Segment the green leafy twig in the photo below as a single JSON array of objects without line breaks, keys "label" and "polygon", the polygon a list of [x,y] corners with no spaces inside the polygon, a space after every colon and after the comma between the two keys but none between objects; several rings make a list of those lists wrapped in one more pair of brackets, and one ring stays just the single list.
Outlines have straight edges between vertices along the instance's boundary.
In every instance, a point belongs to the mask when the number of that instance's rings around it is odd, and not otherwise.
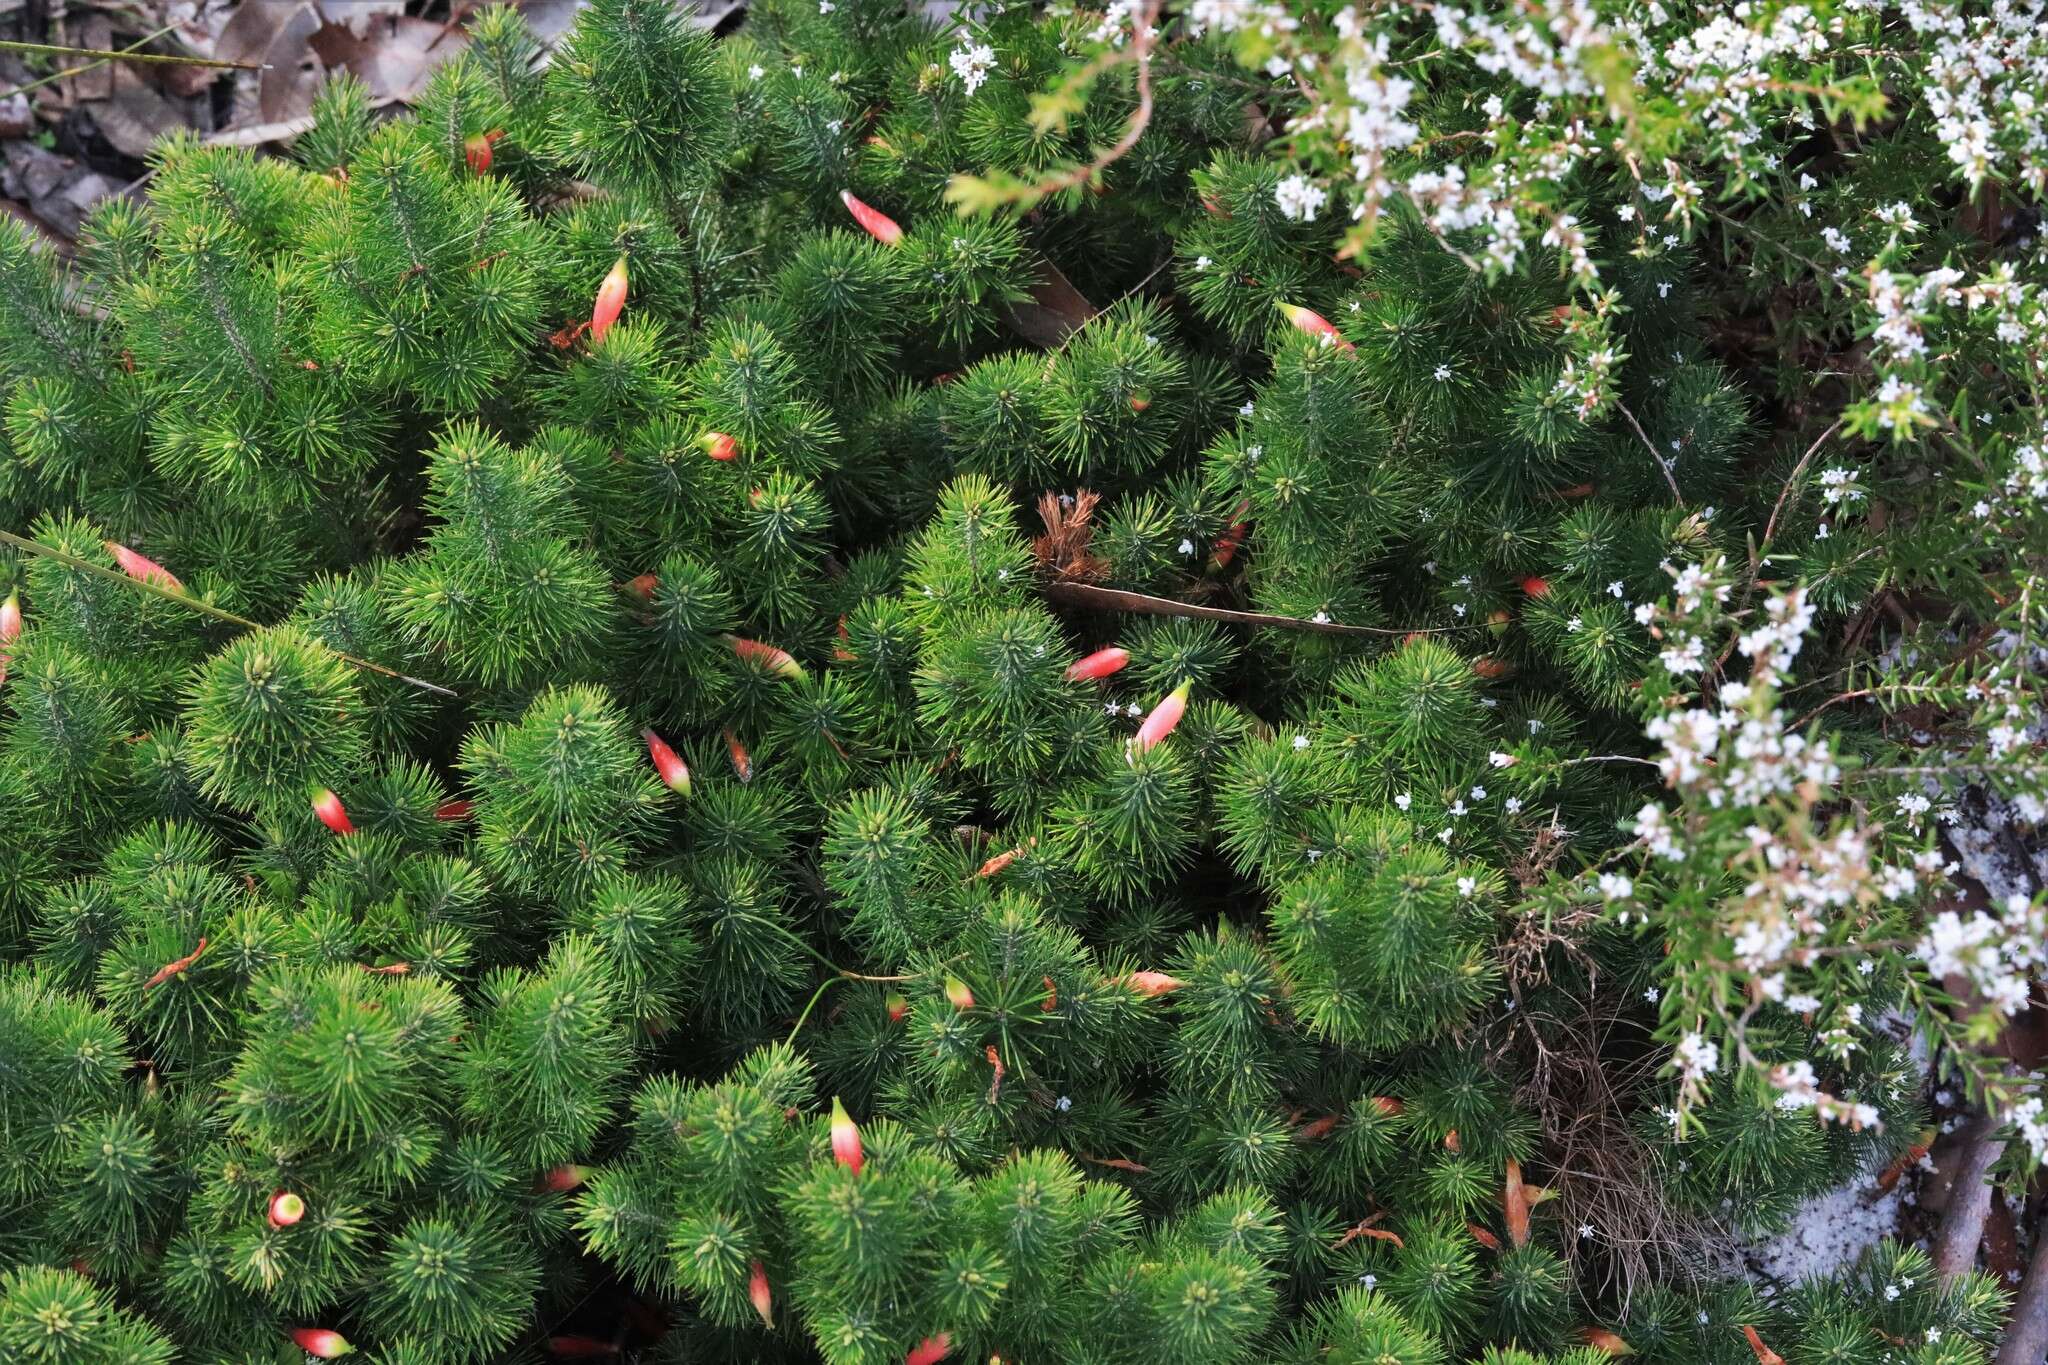
[{"label": "green leafy twig", "polygon": [[[262,624],[197,599],[188,593],[136,578],[11,532],[0,530],[0,543],[89,574],[101,577],[179,604],[213,618],[251,630],[265,629]],[[333,654],[344,661],[422,690],[452,698],[459,695],[449,688],[407,675],[377,663],[336,650]]]}]

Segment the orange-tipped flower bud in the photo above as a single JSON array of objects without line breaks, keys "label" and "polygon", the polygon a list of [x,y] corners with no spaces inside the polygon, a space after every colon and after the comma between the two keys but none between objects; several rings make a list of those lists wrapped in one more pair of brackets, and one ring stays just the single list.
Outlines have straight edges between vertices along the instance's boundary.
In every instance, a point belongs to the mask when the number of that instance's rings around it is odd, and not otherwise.
[{"label": "orange-tipped flower bud", "polygon": [[1520,585],[1524,593],[1530,597],[1540,599],[1548,596],[1552,590],[1548,580],[1540,576],[1532,575],[1522,579]]},{"label": "orange-tipped flower bud", "polygon": [[906,1354],[905,1365],[936,1365],[952,1351],[950,1334],[942,1332],[932,1336],[924,1338]]},{"label": "orange-tipped flower bud", "polygon": [[835,1160],[858,1176],[864,1164],[864,1157],[859,1129],[836,1096],[833,1101],[830,1126],[830,1143]]},{"label": "orange-tipped flower bud", "polygon": [[698,439],[709,457],[718,462],[729,462],[735,459],[740,451],[735,439],[727,433],[714,431],[706,433]]},{"label": "orange-tipped flower bud", "polygon": [[1210,559],[1211,568],[1218,570],[1226,568],[1238,552],[1249,530],[1248,518],[1251,508],[1250,500],[1242,500],[1233,514],[1231,525],[1215,543]]},{"label": "orange-tipped flower bud", "polygon": [[690,775],[686,765],[671,747],[651,729],[643,729],[641,735],[647,746],[654,766],[662,782],[673,792],[686,797],[690,791]]},{"label": "orange-tipped flower bud", "polygon": [[1127,665],[1130,659],[1129,651],[1119,647],[1109,647],[1091,653],[1069,666],[1065,673],[1066,678],[1072,681],[1101,679],[1117,672]]},{"label": "orange-tipped flower bud", "polygon": [[752,1261],[748,1287],[749,1300],[766,1327],[772,1330],[774,1325],[772,1311],[773,1304],[771,1289],[763,1263],[758,1258]]},{"label": "orange-tipped flower bud", "polygon": [[909,1003],[903,995],[893,992],[884,999],[884,1007],[889,1019],[893,1023],[899,1023],[906,1017],[909,1010]]},{"label": "orange-tipped flower bud", "polygon": [[340,800],[330,789],[322,788],[313,795],[311,803],[316,815],[324,825],[337,835],[352,835],[355,831]]},{"label": "orange-tipped flower bud", "polygon": [[945,996],[955,1009],[963,1011],[974,1009],[976,999],[966,984],[956,977],[948,976],[944,983]]},{"label": "orange-tipped flower bud", "polygon": [[659,585],[658,576],[652,572],[647,572],[628,580],[620,586],[622,591],[644,603],[650,602]]},{"label": "orange-tipped flower bud", "polygon": [[596,296],[589,331],[593,342],[601,342],[622,311],[628,293],[628,274],[626,257],[622,255],[604,279]]},{"label": "orange-tipped flower bud", "polygon": [[864,203],[849,192],[842,190],[840,197],[843,203],[858,225],[876,240],[888,246],[897,246],[903,238],[903,230],[895,221]]}]

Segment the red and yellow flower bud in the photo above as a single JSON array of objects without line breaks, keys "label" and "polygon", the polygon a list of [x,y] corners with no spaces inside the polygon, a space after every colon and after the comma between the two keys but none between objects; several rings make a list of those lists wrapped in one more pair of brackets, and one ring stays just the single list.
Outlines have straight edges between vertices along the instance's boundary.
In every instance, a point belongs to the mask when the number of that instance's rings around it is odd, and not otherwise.
[{"label": "red and yellow flower bud", "polygon": [[831,1148],[836,1161],[858,1175],[864,1164],[864,1155],[859,1130],[839,1099],[835,1096],[832,1107],[830,1130]]},{"label": "red and yellow flower bud", "polygon": [[949,976],[944,981],[944,995],[956,1010],[964,1011],[973,1009],[975,1005],[975,997],[967,985],[957,977]]},{"label": "red and yellow flower bud", "polygon": [[274,1193],[268,1204],[267,1217],[271,1225],[279,1228],[292,1226],[302,1219],[306,1211],[305,1203],[299,1195],[285,1190],[280,1190]]},{"label": "red and yellow flower bud", "polygon": [[355,830],[339,798],[331,789],[321,788],[313,796],[311,802],[315,814],[324,825],[337,835],[352,835]]},{"label": "red and yellow flower bud", "polygon": [[123,572],[133,579],[175,591],[183,591],[184,584],[161,565],[136,551],[112,541],[106,541],[105,545]]},{"label": "red and yellow flower bud", "polygon": [[628,292],[628,274],[626,257],[622,255],[604,279],[596,296],[589,328],[589,332],[593,342],[601,342],[622,311]]},{"label": "red and yellow flower bud", "polygon": [[751,756],[748,750],[732,731],[726,730],[723,734],[730,760],[736,775],[743,784],[751,782],[754,772]]},{"label": "red and yellow flower bud", "polygon": [[583,1185],[593,1173],[591,1168],[574,1164],[562,1164],[551,1168],[543,1174],[538,1183],[540,1189],[547,1192],[565,1193]]},{"label": "red and yellow flower bud", "polygon": [[1169,736],[1183,719],[1191,690],[1191,681],[1185,681],[1159,702],[1141,724],[1133,743],[1138,753],[1148,750]]},{"label": "red and yellow flower bud", "polygon": [[735,459],[740,452],[736,439],[725,432],[712,431],[704,434],[699,440],[709,458],[721,462],[729,462]]},{"label": "red and yellow flower bud", "polygon": [[805,677],[805,670],[789,653],[779,648],[755,640],[732,636],[726,638],[734,653],[740,659],[760,665],[763,669],[787,680],[798,681]]},{"label": "red and yellow flower bud", "polygon": [[942,1332],[923,1339],[905,1355],[905,1365],[936,1365],[952,1351],[950,1334]]},{"label": "red and yellow flower bud", "polygon": [[686,797],[690,791],[690,775],[686,765],[676,752],[651,729],[643,729],[641,735],[648,748],[651,760],[661,781],[673,792]]},{"label": "red and yellow flower bud", "polygon": [[484,133],[473,135],[466,139],[464,145],[465,160],[470,170],[477,175],[487,174],[490,170],[494,159],[494,144],[504,136],[504,131],[495,129]]},{"label": "red and yellow flower bud", "polygon": [[766,1327],[772,1330],[774,1325],[772,1312],[773,1304],[771,1288],[762,1260],[754,1259],[751,1264],[748,1291],[749,1300]]},{"label": "red and yellow flower bud", "polygon": [[1298,305],[1281,302],[1277,306],[1290,323],[1300,331],[1319,338],[1345,352],[1351,352],[1356,349],[1341,334],[1335,325],[1312,310]]},{"label": "red and yellow flower bud", "polygon": [[341,1334],[330,1329],[308,1328],[298,1328],[290,1331],[290,1337],[298,1346],[309,1354],[321,1359],[332,1359],[352,1354],[356,1349]]}]

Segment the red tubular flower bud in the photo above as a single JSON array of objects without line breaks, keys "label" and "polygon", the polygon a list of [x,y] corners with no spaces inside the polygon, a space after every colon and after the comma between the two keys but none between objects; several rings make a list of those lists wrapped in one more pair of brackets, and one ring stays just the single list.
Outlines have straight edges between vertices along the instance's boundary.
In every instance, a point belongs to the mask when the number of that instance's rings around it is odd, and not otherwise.
[{"label": "red tubular flower bud", "polygon": [[672,748],[651,729],[643,729],[640,734],[647,745],[654,766],[662,782],[673,792],[686,797],[690,791],[690,775],[686,765]]},{"label": "red tubular flower bud", "polygon": [[1120,670],[1128,664],[1130,657],[1128,650],[1118,647],[1108,647],[1094,652],[1078,660],[1066,669],[1065,678],[1073,681],[1098,679],[1106,677]]},{"label": "red tubular flower bud", "polygon": [[763,1263],[756,1258],[751,1264],[748,1292],[750,1301],[766,1327],[772,1330],[774,1326],[772,1312],[772,1292]]},{"label": "red tubular flower bud", "polygon": [[950,1334],[942,1332],[932,1336],[924,1338],[906,1354],[905,1365],[936,1365],[952,1351]]},{"label": "red tubular flower bud", "polygon": [[621,585],[621,590],[644,603],[650,602],[659,584],[656,574],[647,572],[632,578]]},{"label": "red tubular flower bud", "polygon": [[132,578],[174,591],[183,591],[184,585],[179,579],[153,560],[115,541],[106,541],[105,545],[123,572]]},{"label": "red tubular flower bud", "polygon": [[278,1190],[268,1203],[267,1216],[271,1225],[279,1228],[292,1226],[302,1219],[306,1211],[305,1203],[299,1195],[285,1190]]},{"label": "red tubular flower bud", "polygon": [[750,753],[733,732],[727,729],[723,734],[734,771],[742,783],[751,782],[754,771]]},{"label": "red tubular flower bud", "polygon": [[331,789],[321,788],[312,797],[311,804],[316,815],[324,825],[337,835],[350,835],[356,832],[340,800]]},{"label": "red tubular flower bud", "polygon": [[466,799],[454,799],[442,803],[435,808],[434,818],[439,821],[454,823],[469,819],[473,813],[474,803]]},{"label": "red tubular flower bud", "polygon": [[884,1000],[885,1010],[891,1023],[899,1023],[906,1017],[909,1010],[909,1004],[906,998],[899,993],[891,993]]},{"label": "red tubular flower bud", "polygon": [[321,1359],[334,1359],[354,1353],[355,1349],[340,1333],[329,1329],[311,1328],[299,1328],[291,1330],[290,1337],[295,1343],[309,1354]]},{"label": "red tubular flower bud", "polygon": [[759,641],[728,635],[726,639],[737,657],[758,664],[766,670],[788,680],[796,681],[804,678],[805,672],[801,665],[786,651]]},{"label": "red tubular flower bud", "polygon": [[23,620],[18,593],[10,593],[4,602],[0,602],[0,645],[10,644],[18,639],[23,629]]},{"label": "red tubular flower bud", "polygon": [[584,1184],[593,1173],[590,1168],[574,1164],[562,1164],[554,1167],[545,1172],[538,1183],[540,1189],[547,1192],[566,1193]]},{"label": "red tubular flower bud", "polygon": [[971,1010],[975,1005],[975,998],[966,984],[956,977],[948,976],[944,983],[945,996],[955,1009],[962,1011]]},{"label": "red tubular flower bud", "polygon": [[721,462],[729,462],[735,459],[740,451],[735,438],[724,432],[711,431],[700,437],[699,441],[711,459]]},{"label": "red tubular flower bud", "polygon": [[836,1161],[858,1175],[863,1168],[864,1158],[861,1137],[857,1126],[845,1110],[840,1100],[835,1096],[832,1107],[830,1133],[831,1148]]},{"label": "red tubular flower bud", "polygon": [[843,190],[840,195],[841,200],[858,225],[876,240],[887,246],[896,247],[903,239],[903,230],[895,221],[864,203],[849,192]]},{"label": "red tubular flower bud", "polygon": [[1144,719],[1133,742],[1134,747],[1139,753],[1148,750],[1171,734],[1183,718],[1191,689],[1191,681],[1185,681],[1163,699]]},{"label": "red tubular flower bud", "polygon": [[1341,334],[1334,324],[1313,311],[1302,306],[1281,302],[1276,305],[1292,325],[1307,334],[1321,338],[1345,352],[1351,352],[1356,349]]},{"label": "red tubular flower bud", "polygon": [[1548,596],[1552,590],[1548,580],[1540,576],[1532,575],[1522,579],[1520,585],[1524,593],[1529,597],[1540,599]]},{"label": "red tubular flower bud", "polygon": [[505,135],[502,130],[492,130],[481,134],[473,135],[466,139],[464,145],[465,159],[471,171],[478,175],[488,174],[494,158],[494,144]]},{"label": "red tubular flower bud", "polygon": [[1216,542],[1210,558],[1211,568],[1218,570],[1226,568],[1238,552],[1249,530],[1248,516],[1251,509],[1250,500],[1240,502],[1232,517],[1231,525]]},{"label": "red tubular flower bud", "polygon": [[551,1355],[567,1358],[588,1358],[619,1354],[620,1346],[616,1343],[580,1335],[555,1335],[548,1338],[547,1347]]},{"label": "red tubular flower bud", "polygon": [[593,342],[600,342],[617,319],[627,298],[628,286],[627,259],[622,255],[604,279],[596,296],[589,329]]}]

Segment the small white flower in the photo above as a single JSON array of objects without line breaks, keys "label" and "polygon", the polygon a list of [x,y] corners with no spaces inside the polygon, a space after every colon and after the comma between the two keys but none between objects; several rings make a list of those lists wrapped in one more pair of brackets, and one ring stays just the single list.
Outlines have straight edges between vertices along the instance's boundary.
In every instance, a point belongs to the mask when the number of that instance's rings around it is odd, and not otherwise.
[{"label": "small white flower", "polygon": [[1393,797],[1395,806],[1404,812],[1410,809],[1412,802],[1411,794],[1405,791]]},{"label": "small white flower", "polygon": [[1930,1326],[1925,1333],[1925,1341],[1931,1344],[1939,1342],[1942,1338],[1942,1332],[1938,1327]]},{"label": "small white flower", "polygon": [[1056,1100],[1056,1108],[1061,1112],[1066,1112],[1070,1110],[1072,1106],[1072,1101],[1070,1097],[1063,1095]]},{"label": "small white flower", "polygon": [[1596,1230],[1593,1225],[1589,1223],[1581,1223],[1578,1228],[1578,1235],[1582,1240],[1594,1238]]},{"label": "small white flower", "polygon": [[747,75],[750,81],[757,82],[762,79],[765,74],[764,69],[756,63],[748,68]]},{"label": "small white flower", "polygon": [[1610,595],[1618,599],[1625,598],[1625,583],[1619,579],[1609,583],[1607,590]]},{"label": "small white flower", "polygon": [[1255,410],[1254,402],[1247,401],[1238,408],[1239,415],[1243,417],[1249,417],[1253,415]]},{"label": "small white flower", "polygon": [[1518,760],[1512,754],[1501,751],[1494,751],[1489,753],[1489,764],[1496,769],[1504,769],[1514,766]]},{"label": "small white flower", "polygon": [[1178,547],[1178,552],[1183,556],[1189,556],[1195,554],[1195,546],[1191,539],[1183,538]]},{"label": "small white flower", "polygon": [[1643,994],[1645,1000],[1651,1003],[1657,1003],[1661,998],[1661,989],[1657,987],[1653,986],[1646,989]]},{"label": "small white flower", "polygon": [[1310,745],[1310,741],[1308,736],[1304,734],[1296,734],[1292,740],[1292,747],[1298,751],[1307,749]]},{"label": "small white flower", "polygon": [[1581,616],[1574,615],[1567,620],[1566,625],[1567,632],[1576,633],[1582,629],[1583,624]]},{"label": "small white flower", "polygon": [[1331,621],[1327,612],[1319,609],[1310,619],[1317,624],[1327,624]]},{"label": "small white flower", "polygon": [[1457,881],[1457,889],[1460,896],[1470,898],[1475,894],[1477,887],[1476,878],[1471,876],[1460,876]]},{"label": "small white flower", "polygon": [[1634,895],[1633,880],[1626,875],[1610,872],[1601,874],[1597,882],[1597,887],[1603,898],[1609,902],[1628,898]]},{"label": "small white flower", "polygon": [[1198,272],[1206,271],[1211,266],[1212,262],[1210,258],[1205,255],[1200,255],[1196,260],[1194,264],[1194,269]]},{"label": "small white flower", "polygon": [[1433,371],[1433,378],[1438,382],[1445,382],[1453,377],[1453,371],[1451,365],[1439,363]]},{"label": "small white flower", "polygon": [[831,0],[819,0],[819,8],[818,12],[822,15],[833,13],[836,7]]},{"label": "small white flower", "polygon": [[1374,1289],[1378,1283],[1376,1275],[1368,1273],[1357,1276],[1357,1282],[1369,1290]]},{"label": "small white flower", "polygon": [[1510,814],[1520,813],[1523,804],[1520,798],[1510,796],[1504,800],[1504,808]]},{"label": "small white flower", "polygon": [[1131,702],[1126,706],[1125,711],[1126,715],[1134,718],[1144,714],[1144,709],[1138,702]]},{"label": "small white flower", "polygon": [[1886,1301],[1896,1301],[1900,1296],[1900,1288],[1895,1284],[1888,1284],[1883,1291]]},{"label": "small white flower", "polygon": [[1479,801],[1486,799],[1487,795],[1487,791],[1483,786],[1475,785],[1470,790],[1469,795],[1472,800]]}]

